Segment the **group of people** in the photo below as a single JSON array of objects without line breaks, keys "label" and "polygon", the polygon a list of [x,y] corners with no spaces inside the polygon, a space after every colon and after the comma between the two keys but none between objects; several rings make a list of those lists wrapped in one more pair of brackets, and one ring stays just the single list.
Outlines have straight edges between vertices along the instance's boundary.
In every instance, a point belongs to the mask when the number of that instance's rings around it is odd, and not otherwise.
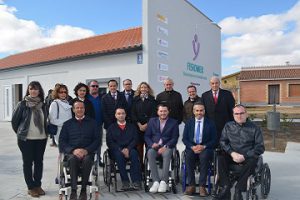
[{"label": "group of people", "polygon": [[[214,149],[219,146],[225,153],[219,156],[220,182],[222,189],[215,199],[224,199],[231,189],[228,178],[228,165],[232,163],[243,163],[243,174],[236,185],[235,200],[242,199],[241,192],[246,190],[246,179],[255,167],[258,156],[264,152],[264,146],[261,131],[251,122],[247,120],[246,108],[241,105],[235,106],[235,101],[231,93],[220,88],[220,79],[214,76],[210,80],[211,89],[203,93],[201,97],[197,95],[197,88],[193,85],[187,86],[188,98],[183,104],[182,95],[173,89],[174,84],[173,80],[168,78],[164,82],[164,90],[155,97],[151,86],[145,82],[141,82],[135,92],[132,88],[132,82],[129,78],[123,81],[124,92],[117,91],[118,83],[115,79],[108,81],[108,92],[102,96],[99,92],[99,84],[96,80],[90,81],[88,85],[80,83],[73,90],[77,98],[72,99],[69,95],[67,86],[63,84],[57,84],[51,93],[51,97],[44,101],[44,92],[39,82],[34,81],[29,84],[24,99],[17,105],[12,118],[12,126],[17,135],[19,147],[22,153],[24,178],[28,188],[28,194],[35,198],[46,194],[41,187],[41,181],[43,169],[43,157],[47,141],[47,124],[50,122],[58,127],[57,132],[53,137],[53,143],[59,146],[59,151],[65,155],[70,168],[71,184],[71,200],[77,200],[77,185],[78,169],[82,168],[82,185],[79,200],[87,200],[86,186],[93,163],[96,154],[101,162],[102,127],[106,130],[106,142],[109,149],[110,156],[115,160],[120,172],[123,191],[132,188],[141,189],[142,174],[144,155],[148,158],[153,184],[149,191],[153,193],[167,191],[168,172],[173,150],[176,146],[179,136],[179,126],[183,120],[185,124],[182,141],[186,147],[186,155],[188,186],[185,193],[189,195],[195,193],[195,158],[200,160],[199,196],[207,196],[207,192],[205,187],[208,168],[212,160]],[[161,177],[159,175],[155,159],[160,156],[162,157],[163,165]],[[126,163],[129,159],[131,163],[130,180],[126,170]],[[100,162],[101,166],[105,165]]]}]

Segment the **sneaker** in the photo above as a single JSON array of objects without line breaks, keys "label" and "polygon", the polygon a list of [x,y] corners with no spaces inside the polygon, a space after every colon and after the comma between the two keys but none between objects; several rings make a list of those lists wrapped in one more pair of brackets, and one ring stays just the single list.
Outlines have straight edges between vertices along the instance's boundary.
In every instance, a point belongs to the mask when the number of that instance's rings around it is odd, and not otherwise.
[{"label": "sneaker", "polygon": [[28,194],[32,196],[33,197],[38,198],[40,196],[36,190],[34,189],[29,189],[28,192]]},{"label": "sneaker", "polygon": [[73,191],[73,189],[70,195],[70,199],[68,200],[77,200],[77,195],[76,191]]},{"label": "sneaker", "polygon": [[129,182],[124,182],[123,181],[121,190],[125,191],[130,189],[130,185]]},{"label": "sneaker", "polygon": [[87,200],[87,195],[86,190],[81,190],[79,197],[79,200]]},{"label": "sneaker", "polygon": [[161,181],[159,185],[158,192],[161,193],[165,193],[167,190],[167,185],[165,181]]},{"label": "sneaker", "polygon": [[41,195],[45,195],[45,191],[40,187],[36,187],[35,189],[38,194]]},{"label": "sneaker", "polygon": [[160,185],[158,181],[155,181],[149,191],[151,193],[157,193],[158,189]]},{"label": "sneaker", "polygon": [[132,185],[133,189],[136,190],[141,190],[142,188],[141,182],[134,182]]}]

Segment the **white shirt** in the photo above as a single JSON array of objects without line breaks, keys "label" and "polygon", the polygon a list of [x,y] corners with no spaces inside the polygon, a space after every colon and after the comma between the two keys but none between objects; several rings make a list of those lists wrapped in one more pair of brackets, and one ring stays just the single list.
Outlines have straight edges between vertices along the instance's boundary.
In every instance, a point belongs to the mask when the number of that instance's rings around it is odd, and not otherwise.
[{"label": "white shirt", "polygon": [[204,117],[202,117],[202,118],[198,120],[198,119],[195,118],[195,122],[194,135],[194,141],[196,144],[196,134],[198,123],[198,121],[202,121],[200,123],[200,139],[199,140],[201,144],[202,140],[203,130],[204,121]]}]

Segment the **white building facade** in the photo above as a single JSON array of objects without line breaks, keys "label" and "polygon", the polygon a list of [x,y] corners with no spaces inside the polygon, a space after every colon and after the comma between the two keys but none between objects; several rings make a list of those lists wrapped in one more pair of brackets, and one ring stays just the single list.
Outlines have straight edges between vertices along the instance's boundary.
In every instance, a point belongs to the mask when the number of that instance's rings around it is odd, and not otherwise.
[{"label": "white building facade", "polygon": [[[221,75],[221,43],[220,28],[202,13],[185,0],[143,0],[143,27],[121,31],[124,44],[117,43],[117,47],[109,46],[110,42],[95,44],[99,36],[92,37],[94,46],[108,46],[103,51],[96,51],[87,47],[86,42],[90,39],[80,40],[10,56],[0,60],[0,121],[10,121],[14,106],[24,97],[28,83],[34,80],[40,82],[46,93],[57,83],[63,83],[67,85],[72,96],[75,85],[79,82],[86,83],[91,80],[98,80],[102,89],[107,87],[106,82],[111,79],[115,79],[119,82],[120,90],[122,90],[122,81],[128,78],[132,80],[134,90],[140,82],[145,81],[149,83],[157,94],[163,90],[163,80],[169,77],[173,79],[175,83],[174,89],[182,93],[184,100],[186,96],[186,87],[191,84],[197,86],[199,95],[209,89],[209,77]],[[54,58],[49,57],[49,50],[58,54],[64,54],[66,48],[69,54],[60,57],[59,55]],[[85,48],[85,53],[80,48],[77,53],[75,48],[71,47],[76,44]],[[22,56],[33,56],[32,60],[22,62]],[[47,60],[38,59],[41,52]],[[118,32],[105,35],[116,36]],[[134,31],[134,36],[129,35]],[[132,37],[137,39],[132,41]]]}]

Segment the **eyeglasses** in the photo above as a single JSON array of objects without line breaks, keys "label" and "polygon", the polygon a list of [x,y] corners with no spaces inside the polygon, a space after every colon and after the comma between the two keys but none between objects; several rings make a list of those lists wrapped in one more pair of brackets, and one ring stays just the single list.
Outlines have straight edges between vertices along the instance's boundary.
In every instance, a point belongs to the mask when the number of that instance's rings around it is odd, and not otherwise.
[{"label": "eyeglasses", "polygon": [[93,87],[98,88],[100,86],[96,85],[90,85],[90,87]]},{"label": "eyeglasses", "polygon": [[246,113],[244,112],[240,112],[242,113],[235,113],[233,114],[237,116],[238,115],[242,115]]},{"label": "eyeglasses", "polygon": [[59,91],[60,94],[64,93],[67,94],[67,91]]}]

